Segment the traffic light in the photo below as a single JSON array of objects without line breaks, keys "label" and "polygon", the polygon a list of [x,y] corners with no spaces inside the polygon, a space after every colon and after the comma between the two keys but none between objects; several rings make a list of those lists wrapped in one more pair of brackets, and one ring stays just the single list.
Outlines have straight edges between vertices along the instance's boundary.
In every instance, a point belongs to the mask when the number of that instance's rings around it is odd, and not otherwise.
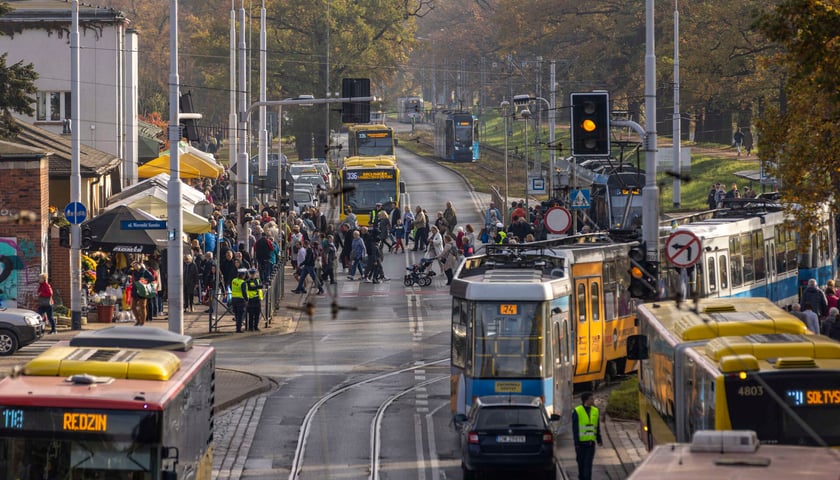
[{"label": "traffic light", "polygon": [[589,93],[571,93],[571,121],[572,155],[577,157],[596,156],[610,156],[610,117],[609,94],[605,92],[593,92]]},{"label": "traffic light", "polygon": [[80,245],[82,249],[88,249],[91,247],[92,239],[92,234],[90,226],[82,223],[81,227],[81,245]]},{"label": "traffic light", "polygon": [[658,266],[655,262],[646,260],[645,250],[643,246],[632,247],[629,253],[630,261],[630,281],[629,292],[632,297],[647,300],[656,300],[658,296],[657,280],[658,274]]},{"label": "traffic light", "polygon": [[[179,121],[182,131],[182,137],[186,137],[189,142],[195,142],[200,140],[198,132],[196,119],[190,118],[180,118]],[[194,113],[190,90],[179,97],[179,114],[185,114]]]},{"label": "traffic light", "polygon": [[59,229],[59,246],[66,248],[71,248],[71,237],[70,226],[61,226]]},{"label": "traffic light", "polygon": [[[370,123],[370,101],[354,101],[352,102],[343,102],[342,107],[342,123]],[[370,79],[366,78],[342,78],[342,97],[351,99],[355,97],[370,97]]]}]

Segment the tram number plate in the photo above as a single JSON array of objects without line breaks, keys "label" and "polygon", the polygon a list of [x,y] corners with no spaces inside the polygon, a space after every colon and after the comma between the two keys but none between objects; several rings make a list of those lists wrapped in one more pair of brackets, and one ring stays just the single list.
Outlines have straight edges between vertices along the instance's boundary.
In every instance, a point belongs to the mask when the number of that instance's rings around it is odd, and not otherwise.
[{"label": "tram number plate", "polygon": [[495,393],[522,393],[522,386],[521,382],[495,382]]},{"label": "tram number plate", "polygon": [[525,443],[526,439],[525,435],[499,435],[496,439],[497,443]]}]

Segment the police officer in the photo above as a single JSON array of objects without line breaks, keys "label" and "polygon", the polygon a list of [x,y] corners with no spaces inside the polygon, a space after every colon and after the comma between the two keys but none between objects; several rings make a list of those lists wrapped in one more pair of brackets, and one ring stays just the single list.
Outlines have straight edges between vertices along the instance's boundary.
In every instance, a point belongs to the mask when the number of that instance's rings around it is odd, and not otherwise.
[{"label": "police officer", "polygon": [[231,304],[233,309],[236,326],[236,332],[241,334],[246,311],[246,303],[247,294],[246,283],[247,269],[243,268],[237,269],[237,277],[232,280],[231,287]]},{"label": "police officer", "polygon": [[599,409],[593,405],[594,401],[591,392],[584,392],[581,396],[582,405],[577,406],[573,411],[572,418],[573,437],[579,474],[579,480],[591,480],[593,463],[595,454],[595,444],[603,446],[600,432]]},{"label": "police officer", "polygon": [[247,315],[248,313],[247,328],[248,331],[260,331],[258,326],[261,312],[261,302],[263,298],[263,291],[257,269],[251,268],[248,272],[248,278],[245,283],[246,287],[245,291],[247,299]]}]

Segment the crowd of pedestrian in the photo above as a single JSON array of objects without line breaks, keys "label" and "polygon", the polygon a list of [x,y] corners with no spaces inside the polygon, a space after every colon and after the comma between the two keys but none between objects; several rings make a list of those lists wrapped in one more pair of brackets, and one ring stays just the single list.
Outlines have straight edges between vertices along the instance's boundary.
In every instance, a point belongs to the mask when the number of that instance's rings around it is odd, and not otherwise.
[{"label": "crowd of pedestrian", "polygon": [[809,279],[807,287],[803,291],[800,297],[800,303],[793,304],[789,307],[792,314],[804,322],[810,332],[816,334],[822,334],[840,341],[840,323],[838,319],[840,312],[838,305],[840,294],[836,289],[834,280],[829,280],[824,288],[819,287],[816,279]]}]

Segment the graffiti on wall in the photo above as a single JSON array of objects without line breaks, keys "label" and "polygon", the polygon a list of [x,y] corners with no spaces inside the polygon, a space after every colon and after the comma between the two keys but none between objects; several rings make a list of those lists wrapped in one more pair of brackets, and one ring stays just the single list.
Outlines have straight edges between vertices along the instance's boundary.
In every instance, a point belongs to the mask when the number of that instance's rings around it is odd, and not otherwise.
[{"label": "graffiti on wall", "polygon": [[0,237],[0,305],[7,307],[12,307],[34,305],[37,294],[37,286],[38,276],[41,272],[40,252],[33,241],[27,238],[7,237]]}]

